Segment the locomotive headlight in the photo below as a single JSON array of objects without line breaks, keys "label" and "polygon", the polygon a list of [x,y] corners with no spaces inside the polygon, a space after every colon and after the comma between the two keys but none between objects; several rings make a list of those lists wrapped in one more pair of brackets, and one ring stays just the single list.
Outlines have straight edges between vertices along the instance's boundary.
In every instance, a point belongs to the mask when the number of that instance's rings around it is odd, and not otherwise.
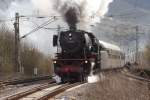
[{"label": "locomotive headlight", "polygon": [[58,62],[56,61],[52,62],[55,64]]},{"label": "locomotive headlight", "polygon": [[87,59],[85,62],[86,63],[88,63]]}]

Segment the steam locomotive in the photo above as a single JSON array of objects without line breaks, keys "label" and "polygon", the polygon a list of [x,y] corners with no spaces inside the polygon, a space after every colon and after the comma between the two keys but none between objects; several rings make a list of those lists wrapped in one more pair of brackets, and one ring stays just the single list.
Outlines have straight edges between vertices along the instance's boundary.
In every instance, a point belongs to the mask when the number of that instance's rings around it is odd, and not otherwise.
[{"label": "steam locomotive", "polygon": [[91,33],[85,31],[79,30],[70,30],[66,31],[62,31],[56,35],[53,36],[53,46],[57,47],[57,52],[55,56],[55,59],[53,59],[54,67],[54,73],[60,77],[62,82],[82,81],[86,81],[87,77],[91,74],[95,74],[100,72],[101,70],[105,70],[109,69],[118,68],[122,66],[123,66],[123,61],[124,59],[123,54],[119,47],[111,44],[100,41]]}]

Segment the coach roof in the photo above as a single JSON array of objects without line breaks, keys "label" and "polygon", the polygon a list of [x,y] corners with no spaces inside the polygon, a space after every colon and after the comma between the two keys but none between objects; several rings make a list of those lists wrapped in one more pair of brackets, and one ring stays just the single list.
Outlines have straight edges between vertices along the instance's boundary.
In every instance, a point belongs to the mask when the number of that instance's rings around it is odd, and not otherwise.
[{"label": "coach roof", "polygon": [[117,51],[121,51],[120,47],[116,45],[112,44],[99,40],[100,45],[104,48],[107,49],[116,50]]}]

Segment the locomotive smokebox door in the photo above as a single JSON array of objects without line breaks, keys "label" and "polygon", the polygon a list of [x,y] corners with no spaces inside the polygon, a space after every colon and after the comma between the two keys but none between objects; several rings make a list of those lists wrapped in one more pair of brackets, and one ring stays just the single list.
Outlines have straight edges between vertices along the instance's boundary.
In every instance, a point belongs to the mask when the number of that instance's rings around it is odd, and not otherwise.
[{"label": "locomotive smokebox door", "polygon": [[54,47],[57,46],[58,35],[57,37],[57,35],[53,35],[53,45]]},{"label": "locomotive smokebox door", "polygon": [[75,31],[67,31],[65,32],[61,32],[59,39],[59,42],[62,49],[62,52],[68,54],[74,54],[74,55],[78,54],[82,52],[85,45],[85,38],[83,33]]}]

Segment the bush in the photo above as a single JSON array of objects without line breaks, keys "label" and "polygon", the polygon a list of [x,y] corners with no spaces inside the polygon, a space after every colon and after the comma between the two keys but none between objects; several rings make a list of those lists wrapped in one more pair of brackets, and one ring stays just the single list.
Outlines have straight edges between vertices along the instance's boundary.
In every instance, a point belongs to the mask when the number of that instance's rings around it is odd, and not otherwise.
[{"label": "bush", "polygon": [[5,28],[3,27],[1,27],[0,30],[0,72],[7,73],[12,73],[13,71],[14,53],[14,37],[12,33],[13,32],[11,32]]},{"label": "bush", "polygon": [[24,47],[24,48],[21,54],[22,66],[24,67],[25,73],[25,74],[29,75],[33,75],[34,73],[34,68],[36,68],[39,70],[37,71],[39,75],[45,75],[50,74],[50,69],[51,65],[50,67],[51,63],[50,64],[51,60],[51,59],[45,56],[35,48],[31,47],[33,48],[25,46]]},{"label": "bush", "polygon": [[[51,58],[44,55],[37,49],[33,47],[30,47],[29,44],[21,44],[21,63],[24,68],[24,71],[26,75],[30,75],[30,76],[34,74],[34,68],[38,68],[38,74],[41,75],[46,75],[50,74],[51,70]],[[14,33],[8,30],[6,26],[5,28],[5,25],[2,25],[0,29],[0,73],[11,74],[16,73],[15,60],[14,62],[15,46],[15,42]]]}]

